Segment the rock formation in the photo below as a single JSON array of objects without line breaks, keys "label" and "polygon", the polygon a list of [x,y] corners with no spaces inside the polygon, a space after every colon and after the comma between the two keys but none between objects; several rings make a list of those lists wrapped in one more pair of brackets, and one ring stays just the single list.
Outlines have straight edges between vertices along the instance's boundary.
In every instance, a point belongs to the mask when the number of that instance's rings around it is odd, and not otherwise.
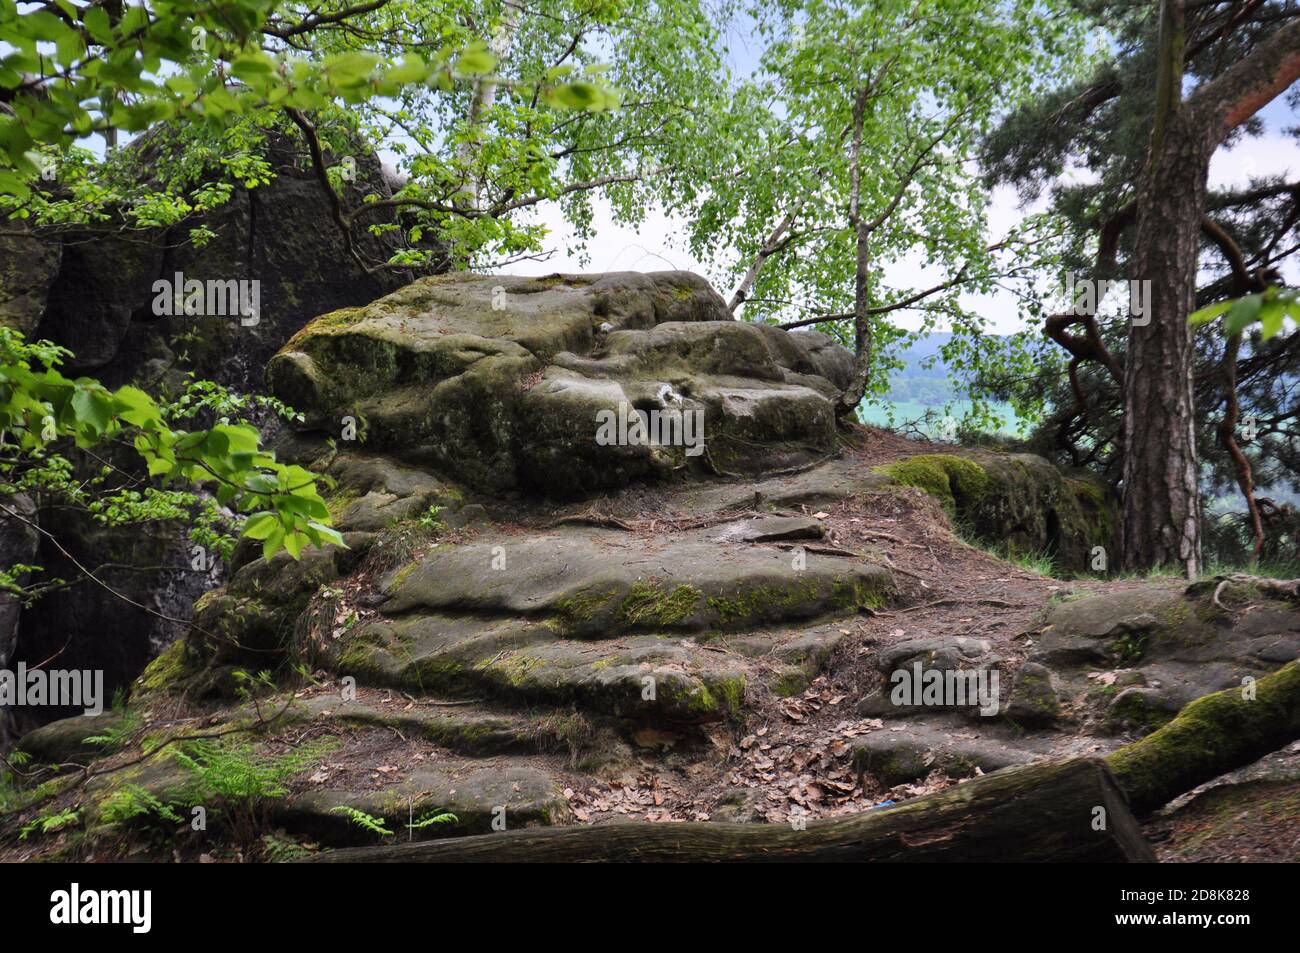
[{"label": "rock formation", "polygon": [[[98,759],[137,758],[152,714],[188,705],[214,733],[242,723],[252,729],[240,756],[280,763],[309,735],[334,739],[291,771],[286,795],[263,804],[266,822],[291,841],[336,847],[383,838],[356,816],[396,829],[449,810],[457,821],[412,826],[416,839],[630,818],[788,822],[862,811],[876,804],[925,794],[940,812],[967,800],[941,792],[959,780],[1014,768],[981,788],[990,811],[1023,779],[1072,778],[1087,786],[1041,807],[1046,814],[1104,797],[1122,813],[1122,788],[1096,760],[1157,728],[1193,697],[1271,673],[1300,651],[1300,614],[1291,595],[1248,580],[1210,584],[1112,579],[1095,565],[1114,544],[1115,499],[1099,485],[1028,455],[911,442],[862,428],[836,429],[832,401],[848,370],[848,353],[825,335],[738,323],[700,278],[674,273],[526,278],[457,275],[422,279],[367,306],[326,313],[301,329],[268,363],[269,388],[305,414],[300,433],[280,435],[279,451],[329,477],[329,510],[347,545],[264,559],[252,546],[240,546],[228,582],[200,598],[189,634],[166,649],[135,683],[127,712],[56,723],[29,733],[21,743],[40,762],[92,759],[85,737],[109,738]],[[125,772],[97,773],[72,792],[83,822],[68,850],[113,830],[116,806],[136,788],[183,808],[195,779],[184,761],[148,757]],[[1135,824],[1104,843],[1060,842],[1069,856],[1149,857]],[[943,687],[979,678],[988,698],[894,694],[900,675]],[[697,415],[700,453],[684,428],[630,432],[636,414]],[[695,837],[700,850],[733,856],[748,839],[723,833]],[[896,818],[863,826],[883,856],[895,849]],[[1024,555],[1052,557],[1067,583],[1007,562]],[[972,835],[953,851],[979,856],[978,818],[961,815]],[[255,683],[259,670],[295,687],[289,695]],[[575,839],[602,857],[619,838]],[[600,428],[610,418],[630,425],[604,441]]]}]

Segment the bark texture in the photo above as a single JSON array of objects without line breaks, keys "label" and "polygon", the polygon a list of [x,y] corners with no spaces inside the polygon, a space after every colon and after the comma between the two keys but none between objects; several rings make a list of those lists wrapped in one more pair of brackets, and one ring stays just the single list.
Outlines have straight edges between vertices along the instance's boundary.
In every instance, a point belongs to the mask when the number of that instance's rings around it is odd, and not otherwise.
[{"label": "bark texture", "polygon": [[[523,830],[410,844],[349,849],[318,855],[316,862],[588,862],[893,861],[1147,862],[1155,860],[1107,767],[1096,759],[1070,759],[1007,769],[892,808],[808,823],[803,831],[780,825],[707,823],[625,824]],[[1104,808],[1105,829],[1099,829],[1097,808]]]}]

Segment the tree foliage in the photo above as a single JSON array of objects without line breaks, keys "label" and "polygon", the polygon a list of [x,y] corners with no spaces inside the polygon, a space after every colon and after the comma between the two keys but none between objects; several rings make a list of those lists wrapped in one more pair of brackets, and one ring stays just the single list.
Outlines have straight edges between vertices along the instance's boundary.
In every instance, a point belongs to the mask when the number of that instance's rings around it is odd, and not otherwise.
[{"label": "tree foliage", "polygon": [[[1031,217],[1018,232],[994,241],[987,222],[988,195],[971,171],[982,137],[1001,113],[1073,66],[1065,54],[1076,39],[1076,21],[1036,2],[890,1],[861,5],[825,0],[783,0],[749,7],[764,48],[755,76],[739,90],[731,120],[716,137],[728,151],[722,169],[693,210],[692,248],[738,286],[731,303],[750,319],[823,326],[857,349],[867,393],[884,393],[894,353],[908,335],[896,323],[903,313],[921,317],[925,330],[946,321],[955,333],[944,354],[950,365],[968,371],[986,361],[1004,361],[981,335],[986,321],[959,299],[963,292],[989,291],[997,281],[1028,276],[1047,251],[1050,223]],[[901,264],[922,260],[933,284],[890,285]]]},{"label": "tree foliage", "polygon": [[[0,496],[27,493],[84,509],[98,522],[117,526],[183,518],[193,521],[195,541],[228,556],[235,528],[261,543],[267,557],[284,548],[296,559],[305,545],[344,544],[340,534],[329,527],[329,513],[318,492],[317,475],[299,466],[281,464],[261,446],[258,429],[230,413],[248,407],[246,402],[209,383],[197,383],[175,402],[163,405],[133,385],[111,390],[91,378],[68,378],[57,369],[69,352],[47,342],[27,343],[19,333],[0,327]],[[89,477],[80,474],[69,455],[75,451],[98,466]],[[190,430],[180,425],[204,412],[216,420],[210,427]],[[16,589],[13,566],[6,568],[5,586]],[[124,456],[139,460],[139,476]],[[10,506],[3,506],[8,517],[21,518]]]}]

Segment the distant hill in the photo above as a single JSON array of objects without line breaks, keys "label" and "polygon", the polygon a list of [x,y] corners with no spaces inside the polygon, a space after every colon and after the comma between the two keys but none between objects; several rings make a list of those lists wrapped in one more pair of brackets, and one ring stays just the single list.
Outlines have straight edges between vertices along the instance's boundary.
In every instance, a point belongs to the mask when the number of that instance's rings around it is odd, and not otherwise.
[{"label": "distant hill", "polygon": [[[889,391],[883,403],[863,404],[859,411],[866,422],[878,425],[895,426],[921,420],[929,410],[941,416],[946,412],[959,420],[971,408],[967,389],[960,380],[954,379],[952,370],[941,355],[942,348],[953,338],[949,332],[934,332],[917,339],[899,355],[905,366],[891,375]],[[996,404],[995,411],[1003,420],[1002,431],[1016,434],[1021,428],[1018,419],[1009,404]],[[938,427],[933,425],[920,427],[932,435]]]}]

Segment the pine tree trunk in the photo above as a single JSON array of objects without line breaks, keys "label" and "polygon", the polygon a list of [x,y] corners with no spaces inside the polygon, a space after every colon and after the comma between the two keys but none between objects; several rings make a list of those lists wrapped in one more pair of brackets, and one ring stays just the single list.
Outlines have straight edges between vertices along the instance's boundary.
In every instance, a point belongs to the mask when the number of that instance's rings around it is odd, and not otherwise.
[{"label": "pine tree trunk", "polygon": [[1137,230],[1134,267],[1146,293],[1146,314],[1131,316],[1124,376],[1124,492],[1121,564],[1130,571],[1177,564],[1193,579],[1200,565],[1198,464],[1195,442],[1192,369],[1193,345],[1187,318],[1193,310],[1200,229],[1212,143],[1182,100],[1183,64],[1186,14],[1184,0],[1163,0],[1156,68],[1155,112],[1147,167],[1137,199]]},{"label": "pine tree trunk", "polygon": [[1139,198],[1135,261],[1136,278],[1150,281],[1147,316],[1130,326],[1125,370],[1123,567],[1138,570],[1176,563],[1193,577],[1200,569],[1198,463],[1195,443],[1193,393],[1193,342],[1187,319],[1194,305],[1200,223],[1205,199],[1209,154],[1202,135],[1186,130],[1175,117],[1158,153],[1153,154],[1151,174]]}]

